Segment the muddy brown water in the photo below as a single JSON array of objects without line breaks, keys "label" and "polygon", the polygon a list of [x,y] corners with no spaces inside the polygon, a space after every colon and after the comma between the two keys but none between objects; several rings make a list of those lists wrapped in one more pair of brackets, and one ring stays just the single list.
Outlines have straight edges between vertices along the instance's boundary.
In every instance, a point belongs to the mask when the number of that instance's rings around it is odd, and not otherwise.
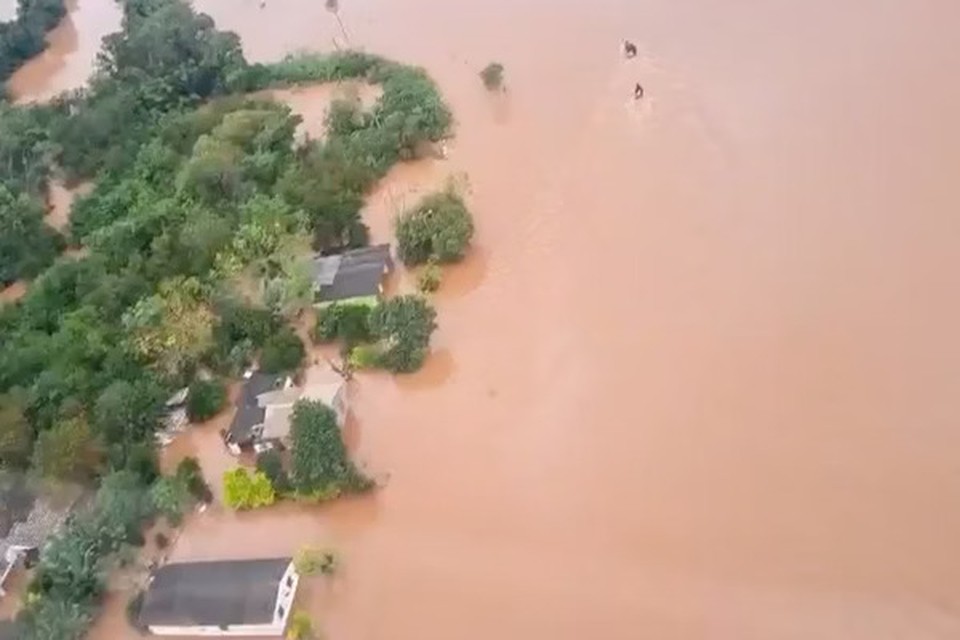
[{"label": "muddy brown water", "polygon": [[[301,599],[330,638],[359,640],[521,638],[931,639],[960,637],[960,438],[956,387],[960,374],[958,279],[960,112],[960,5],[950,0],[674,2],[667,0],[603,0],[598,3],[410,0],[400,3],[343,0],[338,13],[353,44],[429,68],[459,119],[448,159],[397,167],[372,196],[365,213],[376,238],[388,238],[393,213],[454,174],[467,173],[478,226],[476,248],[466,263],[449,269],[437,298],[440,326],[428,367],[415,376],[362,375],[353,383],[350,440],[356,457],[387,481],[377,495],[310,510],[293,504],[241,516],[215,508],[190,520],[172,555],[190,558],[290,553],[305,542],[335,544],[344,554],[344,572],[335,582],[311,584]],[[249,58],[266,61],[300,49],[330,49],[345,39],[332,14],[315,1],[198,0],[197,6],[240,34]],[[192,433],[188,444],[215,473],[230,464],[209,424]],[[109,0],[81,0],[71,20],[109,31]],[[123,625],[118,595],[92,635],[96,638],[135,638]],[[506,65],[506,94],[485,93],[476,73],[493,59]],[[33,79],[39,94],[82,82],[88,68]],[[624,36],[638,44],[640,55],[626,62],[616,48]],[[631,100],[636,80],[647,89],[641,104]]]}]

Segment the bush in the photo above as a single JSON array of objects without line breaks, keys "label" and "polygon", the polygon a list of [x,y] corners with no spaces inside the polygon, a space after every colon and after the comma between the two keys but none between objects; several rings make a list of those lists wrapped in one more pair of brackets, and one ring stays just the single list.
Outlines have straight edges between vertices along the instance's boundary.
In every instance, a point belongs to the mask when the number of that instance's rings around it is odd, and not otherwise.
[{"label": "bush", "polygon": [[369,369],[378,367],[380,363],[381,350],[378,345],[372,344],[367,345],[359,345],[352,349],[349,356],[348,363],[352,368],[361,369]]},{"label": "bush", "polygon": [[244,467],[238,467],[223,474],[224,498],[226,504],[236,510],[246,510],[271,505],[276,501],[276,495],[274,489],[266,475],[258,470],[250,475]]},{"label": "bush", "polygon": [[401,214],[396,221],[396,233],[399,257],[407,266],[422,264],[433,258],[442,263],[456,261],[463,257],[473,236],[474,228],[472,218],[462,198],[452,188],[444,191],[431,194],[422,199],[416,207]]},{"label": "bush", "polygon": [[342,340],[347,350],[353,346],[370,340],[371,336],[369,322],[371,307],[363,304],[333,304],[319,312],[313,334],[314,340],[319,343],[328,343],[338,339]]},{"label": "bush", "polygon": [[500,90],[503,84],[503,78],[504,66],[496,62],[492,62],[485,67],[479,74],[486,89],[491,91]]},{"label": "bush", "polygon": [[283,463],[281,455],[278,451],[272,449],[258,454],[256,461],[256,469],[261,472],[268,478],[276,493],[282,495],[292,491],[292,485]]},{"label": "bush", "polygon": [[327,575],[333,575],[336,571],[339,564],[338,557],[334,551],[327,549],[305,546],[298,550],[294,559],[295,568],[300,575],[309,577],[320,574]]},{"label": "bush", "polygon": [[438,262],[432,257],[427,263],[418,276],[418,289],[423,293],[432,293],[438,290],[440,286],[442,278],[442,273]]},{"label": "bush", "polygon": [[176,477],[182,482],[186,489],[195,499],[205,503],[211,503],[213,497],[210,489],[203,476],[199,463],[195,457],[186,457],[178,463],[176,471]]},{"label": "bush", "polygon": [[221,411],[226,404],[227,392],[223,383],[218,380],[209,380],[197,379],[190,385],[187,401],[187,414],[191,422],[202,422],[211,418]]},{"label": "bush", "polygon": [[370,319],[372,334],[378,339],[381,350],[378,357],[378,365],[396,373],[408,373],[418,370],[423,364],[428,353],[430,338],[436,327],[436,312],[421,296],[407,295],[392,298],[374,309]]},{"label": "bush", "polygon": [[302,611],[297,611],[292,615],[286,634],[286,640],[313,640],[314,634],[312,622],[308,614]]},{"label": "bush", "polygon": [[305,349],[301,340],[291,328],[283,327],[265,342],[260,359],[260,369],[266,373],[277,373],[295,370],[300,366],[305,356]]}]

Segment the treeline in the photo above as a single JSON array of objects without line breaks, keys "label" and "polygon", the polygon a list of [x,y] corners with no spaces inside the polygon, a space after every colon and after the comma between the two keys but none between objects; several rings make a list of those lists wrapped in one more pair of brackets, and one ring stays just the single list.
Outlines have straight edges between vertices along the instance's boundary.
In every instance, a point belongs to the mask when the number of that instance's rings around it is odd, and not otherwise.
[{"label": "treeline", "polygon": [[44,50],[46,46],[45,37],[47,32],[57,25],[66,13],[64,0],[18,0],[18,10],[15,19],[0,24],[0,86],[26,61]]},{"label": "treeline", "polygon": [[[39,273],[19,303],[0,307],[0,466],[57,480],[95,484],[104,476],[152,495],[169,495],[157,471],[154,435],[161,422],[166,398],[204,369],[226,376],[238,374],[265,347],[291,352],[286,320],[312,301],[311,282],[297,257],[308,251],[366,244],[367,233],[359,215],[364,193],[398,160],[415,156],[424,144],[448,135],[452,116],[424,71],[356,52],[291,59],[275,65],[247,65],[236,35],[217,31],[211,19],[177,0],[127,0],[121,32],[107,37],[91,86],[46,107],[0,108],[0,149],[0,179],[11,198],[0,200],[0,213],[38,196],[51,166],[60,166],[70,177],[96,179],[96,189],[75,203],[66,241],[88,249],[82,258],[63,258]],[[26,638],[80,638],[102,590],[106,559],[119,545],[115,532],[104,538],[96,531],[126,529],[130,511],[100,507],[92,516],[96,530],[71,538],[78,566],[52,552],[44,555],[23,616]],[[297,119],[286,107],[240,95],[270,85],[357,77],[382,84],[384,92],[370,114],[343,102],[331,114],[325,139],[294,146]],[[107,491],[106,504],[116,504],[116,491]]]}]

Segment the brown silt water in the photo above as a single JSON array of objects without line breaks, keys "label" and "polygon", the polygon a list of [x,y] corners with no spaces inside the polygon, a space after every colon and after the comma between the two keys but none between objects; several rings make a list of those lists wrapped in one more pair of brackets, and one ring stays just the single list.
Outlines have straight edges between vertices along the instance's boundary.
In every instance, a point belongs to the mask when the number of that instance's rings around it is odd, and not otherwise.
[{"label": "brown silt water", "polygon": [[[496,638],[928,640],[960,638],[960,433],[958,426],[960,239],[960,83],[960,5],[950,0],[856,2],[607,0],[587,3],[342,0],[337,22],[321,1],[198,0],[196,6],[241,35],[248,58],[269,61],[291,51],[353,45],[427,67],[459,119],[449,156],[396,168],[371,197],[365,213],[376,239],[389,239],[393,214],[452,175],[466,174],[479,232],[469,259],[449,269],[436,300],[440,326],[426,369],[410,377],[362,374],[352,383],[348,440],[357,458],[385,482],[375,495],[318,508],[290,505],[239,516],[216,507],[190,520],[172,552],[179,559],[290,553],[305,543],[332,544],[344,554],[344,572],[333,581],[309,583],[301,599],[329,638],[356,640],[466,640]],[[207,424],[183,446],[219,470],[231,463]],[[477,72],[494,59],[505,65],[506,92],[487,93]],[[131,637],[117,605],[96,629],[96,638]],[[82,0],[72,17],[101,10],[108,0]],[[626,61],[617,50],[623,37],[637,43],[639,56]],[[632,99],[636,81],[644,85],[644,99]]]}]

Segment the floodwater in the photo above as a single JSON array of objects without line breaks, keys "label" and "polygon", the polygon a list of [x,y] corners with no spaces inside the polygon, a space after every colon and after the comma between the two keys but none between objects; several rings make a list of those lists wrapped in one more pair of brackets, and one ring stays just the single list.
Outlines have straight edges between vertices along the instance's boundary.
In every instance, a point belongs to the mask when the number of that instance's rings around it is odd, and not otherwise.
[{"label": "floodwater", "polygon": [[48,48],[18,69],[7,83],[6,89],[16,103],[46,102],[62,92],[81,88],[93,72],[97,53],[100,49],[102,37],[119,29],[122,16],[120,4],[109,0],[67,0],[67,14],[57,27],[51,30],[46,37]]},{"label": "floodwater", "polygon": [[[344,553],[344,572],[332,583],[312,583],[301,598],[330,639],[429,640],[504,638],[931,639],[960,637],[960,410],[955,399],[960,373],[959,253],[960,83],[960,5],[952,0],[813,0],[528,2],[340,1],[338,23],[322,3],[304,0],[197,0],[196,5],[241,35],[249,58],[268,61],[289,52],[350,44],[428,67],[451,103],[459,123],[448,157],[396,168],[372,197],[366,213],[376,239],[388,237],[393,213],[448,178],[465,174],[478,225],[476,248],[464,264],[451,268],[436,299],[440,325],[428,367],[415,376],[359,375],[352,385],[351,448],[386,484],[376,495],[311,510],[295,504],[238,516],[216,507],[191,519],[172,554],[178,559],[290,553],[303,543],[333,544]],[[209,424],[189,436],[214,473],[229,464]],[[489,95],[476,75],[492,59],[505,64],[507,92]],[[115,599],[93,637],[130,637]],[[623,60],[616,47],[627,36],[640,47],[637,59]],[[81,0],[80,9],[95,15],[111,0]],[[637,80],[647,89],[642,103],[631,100]]]}]

